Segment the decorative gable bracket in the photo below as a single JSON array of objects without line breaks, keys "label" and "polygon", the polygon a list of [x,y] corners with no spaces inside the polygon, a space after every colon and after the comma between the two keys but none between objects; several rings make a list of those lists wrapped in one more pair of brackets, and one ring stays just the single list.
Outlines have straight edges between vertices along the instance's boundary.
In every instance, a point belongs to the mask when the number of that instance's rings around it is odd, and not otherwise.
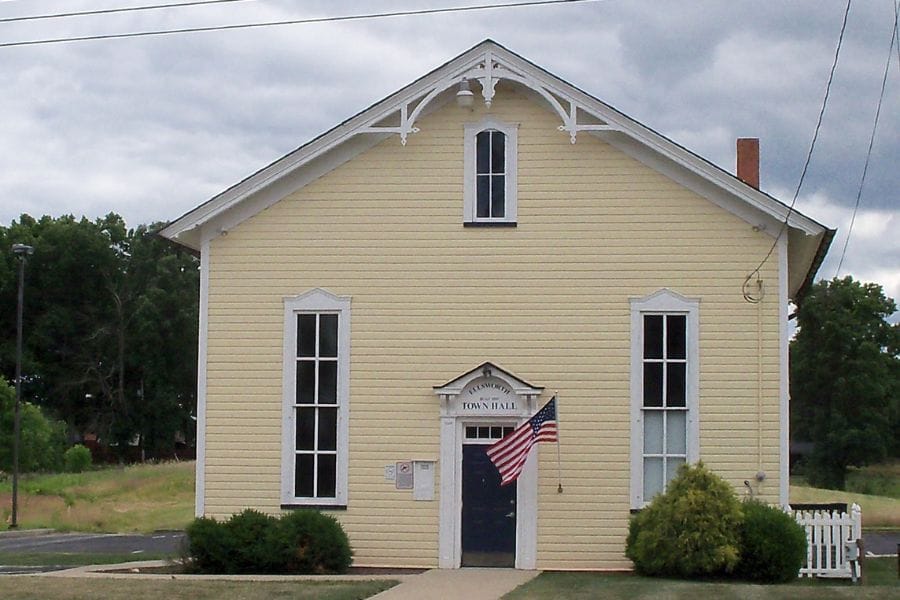
[{"label": "decorative gable bracket", "polygon": [[[494,99],[496,85],[501,80],[515,82],[538,94],[563,121],[557,130],[569,133],[571,143],[575,144],[578,131],[623,131],[604,120],[601,116],[562,91],[537,77],[526,69],[514,67],[488,48],[481,55],[452,71],[446,76],[423,87],[416,89],[414,94],[401,101],[400,105],[376,116],[361,131],[365,133],[397,133],[405,146],[409,135],[421,131],[415,124],[426,108],[445,91],[466,81],[477,81],[486,107],[490,108]],[[383,125],[385,121],[396,121],[399,117],[399,123],[394,125]]]}]

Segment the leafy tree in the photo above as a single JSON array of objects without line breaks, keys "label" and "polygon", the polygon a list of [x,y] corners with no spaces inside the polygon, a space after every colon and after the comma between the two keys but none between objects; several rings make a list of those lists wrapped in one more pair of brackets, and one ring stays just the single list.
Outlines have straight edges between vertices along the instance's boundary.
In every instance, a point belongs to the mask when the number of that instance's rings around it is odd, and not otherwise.
[{"label": "leafy tree", "polygon": [[128,310],[123,326],[129,345],[122,369],[128,374],[129,387],[133,392],[126,430],[138,434],[142,447],[152,455],[167,454],[173,450],[173,431],[193,432],[193,423],[190,417],[196,402],[196,384],[199,272],[196,258],[175,248],[168,242],[152,233],[159,225],[141,226],[129,233],[125,296]]},{"label": "leafy tree", "polygon": [[807,477],[813,485],[835,489],[843,489],[848,467],[877,463],[898,452],[897,430],[900,425],[900,326],[886,321],[898,308],[878,284],[857,282],[850,276],[816,283],[797,311],[798,332],[791,345],[791,426],[793,439],[812,441],[814,446],[807,465]]},{"label": "leafy tree", "polygon": [[[48,419],[38,407],[23,401],[20,405],[20,429],[19,468],[21,472],[31,472],[45,470],[55,470],[60,467],[66,446],[65,423]],[[15,391],[4,379],[0,377],[0,470],[11,471],[13,467],[13,447]]]},{"label": "leafy tree", "polygon": [[[120,216],[111,214],[93,221],[66,216],[36,220],[26,214],[6,228],[0,226],[0,244],[8,249],[13,242],[26,243],[35,247],[26,271],[25,345],[23,355],[23,396],[64,419],[74,433],[92,432],[122,448],[135,437],[151,456],[170,454],[174,445],[174,435],[178,430],[192,435],[191,412],[195,403],[198,287],[199,277],[196,258],[155,235],[150,226],[129,230]],[[0,312],[0,372],[10,377],[14,370],[15,310]],[[18,271],[15,257],[8,251],[0,253],[0,304],[15,308]]]},{"label": "leafy tree", "polygon": [[[4,242],[23,241],[35,247],[34,253],[29,259],[26,274],[25,346],[23,360],[23,372],[26,376],[23,397],[31,399],[66,419],[73,428],[83,431],[101,429],[114,410],[115,366],[112,360],[116,340],[109,291],[118,285],[118,258],[114,246],[125,237],[124,223],[115,215],[93,222],[68,216],[53,219],[45,216],[38,222],[26,215],[17,223],[13,223]],[[11,353],[4,355],[4,372],[9,374],[14,358]],[[14,317],[10,315],[6,331],[14,331]]]}]

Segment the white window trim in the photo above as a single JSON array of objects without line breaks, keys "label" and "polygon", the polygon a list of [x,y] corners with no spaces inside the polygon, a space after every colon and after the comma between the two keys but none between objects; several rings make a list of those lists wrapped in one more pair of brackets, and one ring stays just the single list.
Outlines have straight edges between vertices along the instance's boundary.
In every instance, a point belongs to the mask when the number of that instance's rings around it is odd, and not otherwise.
[{"label": "white window trim", "polygon": [[[517,222],[517,138],[518,124],[508,124],[491,117],[487,117],[476,123],[467,123],[464,127],[464,223],[493,224],[513,224]],[[504,218],[477,218],[476,213],[477,204],[476,181],[476,137],[479,132],[490,129],[494,129],[506,135],[505,207]]]},{"label": "white window trim", "polygon": [[[350,362],[350,310],[351,298],[347,296],[337,296],[319,287],[297,296],[284,298],[283,394],[281,482],[281,502],[283,507],[302,506],[342,507],[348,504],[349,404]],[[295,454],[294,450],[295,416],[294,406],[296,381],[295,372],[296,367],[297,315],[304,313],[338,313],[338,366],[337,389],[338,411],[337,434],[337,466],[335,498],[311,498],[294,496]]]},{"label": "white window trim", "polygon": [[643,349],[643,314],[686,314],[687,353],[686,396],[687,418],[687,463],[696,463],[699,458],[699,299],[691,299],[664,288],[646,297],[631,299],[631,489],[631,509],[639,509],[646,505],[643,496],[643,381],[642,373]]}]

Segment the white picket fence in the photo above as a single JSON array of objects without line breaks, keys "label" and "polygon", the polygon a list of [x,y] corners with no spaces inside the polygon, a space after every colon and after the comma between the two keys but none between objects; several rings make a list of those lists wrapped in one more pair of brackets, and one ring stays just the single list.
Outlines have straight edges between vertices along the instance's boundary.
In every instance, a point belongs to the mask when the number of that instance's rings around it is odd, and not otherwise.
[{"label": "white picket fence", "polygon": [[818,577],[856,578],[860,575],[858,557],[854,553],[854,549],[858,548],[857,541],[861,539],[862,522],[860,506],[854,503],[851,507],[850,513],[834,511],[791,511],[797,522],[805,528],[807,537],[807,554],[805,562],[800,571],[799,576]]}]

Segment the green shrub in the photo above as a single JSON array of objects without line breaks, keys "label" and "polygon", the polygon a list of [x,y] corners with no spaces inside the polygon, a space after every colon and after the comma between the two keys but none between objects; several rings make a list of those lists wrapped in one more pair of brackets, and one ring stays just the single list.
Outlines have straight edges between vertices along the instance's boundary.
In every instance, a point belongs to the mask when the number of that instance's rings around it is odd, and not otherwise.
[{"label": "green shrub", "polygon": [[336,519],[311,510],[297,511],[279,519],[252,509],[247,509],[223,523],[210,518],[197,518],[187,527],[187,556],[194,571],[204,573],[344,573],[350,565],[352,552],[346,535]]},{"label": "green shrub", "polygon": [[739,557],[739,527],[742,519],[741,506],[729,484],[706,468],[701,462],[694,466],[683,465],[674,479],[669,482],[667,492],[659,495],[630,522],[625,555],[634,562],[637,571],[644,574],[661,576],[694,577],[730,573],[737,564]]},{"label": "green shrub", "polygon": [[231,517],[224,525],[230,549],[228,556],[230,560],[228,573],[271,573],[282,572],[280,553],[273,541],[278,523],[276,518],[252,509],[247,509]]},{"label": "green shrub", "polygon": [[[39,407],[27,402],[20,402],[19,472],[52,471],[58,470],[62,465],[62,459],[66,444],[66,430],[65,423],[48,419]],[[15,390],[0,377],[0,470],[12,471],[12,458],[14,422]]]},{"label": "green shrub", "polygon": [[352,552],[348,539],[340,524],[333,517],[311,510],[298,510],[283,517],[278,525],[277,544],[285,556],[285,566],[287,572],[300,574],[313,573],[317,574],[346,572],[352,561]]},{"label": "green shrub", "polygon": [[757,501],[745,501],[743,505],[744,520],[740,528],[740,559],[734,573],[742,578],[763,583],[782,583],[790,581],[797,577],[807,550],[806,530],[790,516],[778,508],[767,505]]},{"label": "green shrub", "polygon": [[89,469],[92,463],[92,456],[90,450],[81,444],[77,444],[64,452],[63,458],[65,471],[71,473],[80,473]]},{"label": "green shrub", "polygon": [[228,573],[232,562],[230,555],[232,547],[230,536],[224,525],[212,518],[202,517],[193,520],[186,529],[187,545],[187,556],[190,560],[192,569],[201,573]]}]

